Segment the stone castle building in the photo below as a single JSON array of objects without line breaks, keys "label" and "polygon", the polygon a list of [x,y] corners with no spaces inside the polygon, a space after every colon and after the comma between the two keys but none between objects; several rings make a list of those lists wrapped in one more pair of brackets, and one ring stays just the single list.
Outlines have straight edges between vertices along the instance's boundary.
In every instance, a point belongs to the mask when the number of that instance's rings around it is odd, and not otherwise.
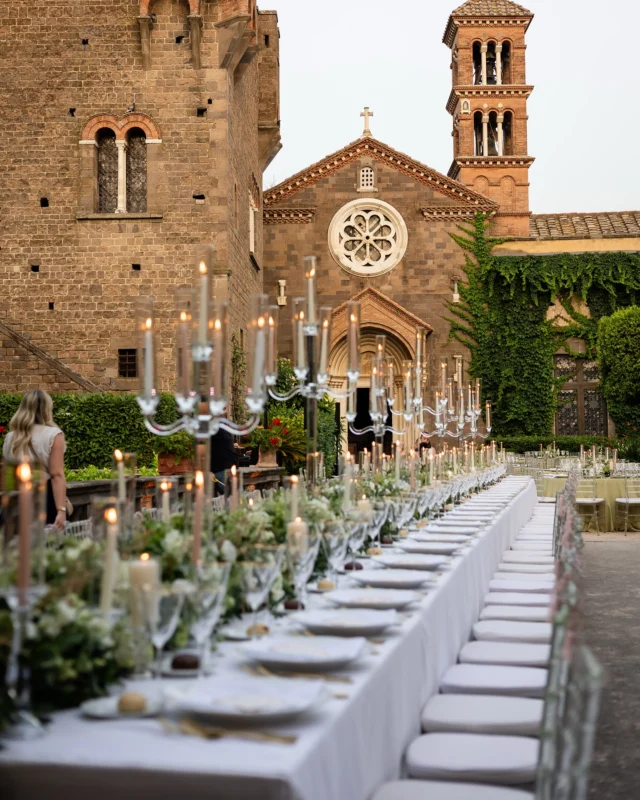
[{"label": "stone castle building", "polygon": [[[452,118],[453,162],[446,176],[373,137],[370,111],[365,109],[363,136],[262,194],[262,172],[279,150],[279,36],[276,12],[257,10],[255,0],[49,0],[41,4],[17,0],[0,8],[1,108],[6,133],[0,140],[0,274],[4,291],[0,303],[0,390],[21,391],[40,385],[53,391],[129,391],[137,389],[134,311],[136,297],[154,295],[161,338],[158,357],[162,388],[171,389],[175,368],[173,325],[177,290],[192,284],[194,244],[215,242],[217,270],[230,295],[232,328],[240,337],[248,315],[248,297],[260,291],[290,299],[302,293],[301,260],[306,253],[318,255],[320,301],[335,308],[331,365],[338,386],[345,376],[345,302],[354,296],[362,299],[364,372],[376,333],[385,333],[395,362],[415,356],[415,326],[428,330],[431,376],[441,355],[459,355],[461,345],[448,342],[447,306],[462,275],[463,253],[449,235],[481,210],[491,216],[494,232],[513,238],[498,253],[534,253],[640,250],[640,213],[535,215],[530,212],[527,101],[533,90],[526,76],[526,36],[534,15],[512,0],[468,0],[452,12],[443,39],[451,54],[452,89],[445,106]],[[576,363],[576,381],[566,385],[569,413],[559,423],[558,432],[599,432],[606,427],[606,412],[597,395],[592,363]],[[290,355],[290,301],[281,310],[281,354]],[[361,386],[363,400],[369,383],[365,373]]]},{"label": "stone castle building", "polygon": [[[500,254],[640,250],[640,213],[534,215],[529,208],[529,169],[534,160],[527,146],[527,101],[533,90],[526,77],[526,33],[534,15],[511,0],[469,0],[452,12],[443,39],[451,53],[452,90],[445,106],[452,117],[453,162],[446,176],[376,139],[371,132],[370,111],[365,108],[363,136],[264,193],[265,291],[283,293],[290,298],[304,294],[301,256],[314,253],[318,258],[318,286],[321,304],[334,307],[331,365],[336,387],[346,387],[346,301],[357,296],[362,302],[364,373],[360,381],[359,407],[367,409],[369,379],[366,374],[377,333],[384,333],[399,376],[402,360],[415,358],[415,329],[418,324],[427,329],[430,378],[434,381],[441,356],[465,355],[459,342],[449,342],[448,308],[463,274],[464,254],[451,237],[459,223],[472,220],[480,209],[492,217],[492,233],[512,237],[512,241],[493,251]],[[566,384],[562,417],[558,420],[557,433],[606,432],[607,411],[597,389],[597,366],[580,358],[575,365],[575,381]],[[282,343],[285,355],[291,353],[291,326],[283,324]]]},{"label": "stone castle building", "polygon": [[228,283],[233,329],[241,329],[248,315],[248,298],[262,289],[262,172],[279,150],[279,35],[276,12],[257,10],[256,0],[93,0],[82,3],[17,0],[0,8],[1,103],[4,134],[0,143],[1,206],[0,267],[3,291],[0,303],[0,390],[20,391],[39,386],[55,391],[137,390],[134,305],[138,296],[154,296],[160,336],[158,366],[165,389],[174,370],[173,330],[176,290],[193,284],[194,244],[215,242],[217,269]]}]

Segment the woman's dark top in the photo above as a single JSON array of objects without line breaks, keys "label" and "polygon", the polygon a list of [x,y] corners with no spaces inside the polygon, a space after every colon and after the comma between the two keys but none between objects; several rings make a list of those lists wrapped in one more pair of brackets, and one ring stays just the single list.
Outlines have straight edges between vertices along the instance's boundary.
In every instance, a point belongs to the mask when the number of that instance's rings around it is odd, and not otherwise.
[{"label": "woman's dark top", "polygon": [[212,473],[218,473],[239,465],[239,456],[234,444],[233,436],[228,432],[221,429],[216,434],[211,437],[211,453],[210,468]]},{"label": "woman's dark top", "polygon": [[421,441],[419,444],[419,450],[420,454],[424,449],[431,449],[432,447],[430,441]]}]

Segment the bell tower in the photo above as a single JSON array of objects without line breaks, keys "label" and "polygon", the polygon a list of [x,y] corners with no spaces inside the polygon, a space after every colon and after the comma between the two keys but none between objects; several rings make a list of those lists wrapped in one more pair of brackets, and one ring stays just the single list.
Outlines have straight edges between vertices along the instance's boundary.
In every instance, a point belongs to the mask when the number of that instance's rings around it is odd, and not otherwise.
[{"label": "bell tower", "polygon": [[526,32],[533,18],[531,12],[511,0],[468,0],[452,12],[442,41],[452,50],[452,90],[447,107],[453,118],[454,159],[448,175],[495,201],[501,207],[495,219],[494,233],[529,238],[529,169],[534,159],[528,155],[527,138],[527,100],[534,88],[526,83]]}]

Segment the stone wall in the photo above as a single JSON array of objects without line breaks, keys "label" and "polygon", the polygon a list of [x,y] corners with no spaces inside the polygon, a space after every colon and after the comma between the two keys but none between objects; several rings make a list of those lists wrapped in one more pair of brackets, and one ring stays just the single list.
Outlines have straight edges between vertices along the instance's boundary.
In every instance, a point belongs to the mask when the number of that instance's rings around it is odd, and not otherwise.
[{"label": "stone wall", "polygon": [[[261,288],[262,276],[250,261],[248,239],[248,197],[251,190],[260,195],[262,167],[258,144],[258,97],[259,63],[255,33],[249,31],[242,46],[252,45],[239,69],[220,69],[221,6],[213,2],[200,3],[202,18],[201,70],[194,69],[186,0],[155,0],[150,10],[154,16],[150,36],[150,69],[143,69],[138,0],[90,0],[82,3],[17,1],[0,7],[0,105],[6,133],[0,140],[0,165],[4,190],[0,195],[0,278],[3,290],[3,320],[22,335],[104,390],[135,390],[137,380],[117,378],[117,349],[135,347],[134,306],[138,296],[154,296],[157,306],[159,338],[158,366],[163,390],[170,388],[174,373],[173,326],[176,289],[192,284],[194,244],[215,242],[218,267],[231,273],[232,322],[239,328],[246,316],[246,297]],[[132,106],[156,125],[162,142],[148,145],[148,214],[116,214],[94,218],[81,203],[94,156],[92,146],[79,144],[87,121],[96,114],[110,114],[120,121]],[[12,348],[2,363],[11,363],[10,371],[0,371],[0,390],[31,388],[35,371],[43,388],[59,389],[48,369],[34,371],[30,356]],[[240,199],[238,218],[232,218],[235,185]],[[245,2],[249,12],[255,11],[255,3]]]},{"label": "stone wall", "polygon": [[[367,287],[373,287],[434,328],[428,343],[431,378],[435,379],[437,358],[442,354],[462,353],[464,348],[457,343],[447,343],[449,331],[447,304],[452,298],[452,281],[463,276],[464,254],[449,234],[458,230],[454,221],[425,220],[420,208],[431,206],[443,207],[453,205],[454,201],[392,168],[364,157],[336,171],[311,186],[297,192],[281,205],[289,208],[316,209],[310,222],[266,224],[265,229],[265,291],[275,303],[278,279],[287,279],[288,305],[280,311],[280,349],[283,356],[291,353],[291,314],[293,298],[304,294],[302,266],[303,255],[312,254],[318,256],[318,286],[319,304],[336,307]],[[359,171],[362,166],[374,166],[377,192],[373,196],[392,205],[403,216],[408,232],[408,248],[402,261],[388,273],[375,277],[361,277],[348,272],[335,262],[328,249],[328,230],[334,214],[345,204],[363,196],[356,189]],[[388,317],[370,322],[389,324]],[[277,210],[279,204],[269,204],[269,211]]]}]

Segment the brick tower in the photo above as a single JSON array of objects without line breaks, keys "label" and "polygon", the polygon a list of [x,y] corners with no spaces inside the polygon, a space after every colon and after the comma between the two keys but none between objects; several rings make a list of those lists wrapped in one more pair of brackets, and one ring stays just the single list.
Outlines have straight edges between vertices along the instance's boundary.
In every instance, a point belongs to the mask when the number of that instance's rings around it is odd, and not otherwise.
[{"label": "brick tower", "polygon": [[448,175],[500,204],[500,209],[496,217],[495,233],[528,238],[530,223],[529,198],[529,169],[534,160],[527,153],[527,99],[534,88],[526,83],[526,32],[533,18],[531,12],[511,0],[469,0],[454,10],[448,22],[443,41],[452,51],[452,91],[446,108],[453,116],[454,159]]}]

